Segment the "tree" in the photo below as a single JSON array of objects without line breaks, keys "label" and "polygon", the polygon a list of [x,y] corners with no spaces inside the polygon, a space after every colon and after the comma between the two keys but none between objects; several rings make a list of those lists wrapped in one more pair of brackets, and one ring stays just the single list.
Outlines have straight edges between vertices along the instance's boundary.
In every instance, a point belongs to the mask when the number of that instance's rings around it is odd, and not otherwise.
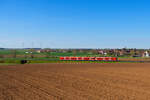
[{"label": "tree", "polygon": [[17,54],[16,50],[12,50],[13,59],[14,58],[18,57],[17,56]]},{"label": "tree", "polygon": [[77,50],[75,48],[73,51],[73,56],[76,56],[77,52]]},{"label": "tree", "polygon": [[31,49],[30,54],[31,54],[31,58],[34,58],[34,49]]},{"label": "tree", "polygon": [[98,53],[98,51],[94,49],[92,50],[91,51],[93,55],[97,55]]},{"label": "tree", "polygon": [[47,50],[46,51],[46,56],[48,59],[51,55],[51,49]]}]

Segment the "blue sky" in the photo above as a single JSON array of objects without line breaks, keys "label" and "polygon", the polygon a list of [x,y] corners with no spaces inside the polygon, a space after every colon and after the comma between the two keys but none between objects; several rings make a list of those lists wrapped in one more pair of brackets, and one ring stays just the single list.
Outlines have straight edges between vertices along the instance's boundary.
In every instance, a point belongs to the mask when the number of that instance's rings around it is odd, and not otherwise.
[{"label": "blue sky", "polygon": [[132,48],[150,48],[150,5],[150,0],[0,0],[0,47],[7,47],[11,48],[12,47],[18,48],[23,47],[40,47],[47,48],[45,47],[52,48],[121,48],[125,47]]}]

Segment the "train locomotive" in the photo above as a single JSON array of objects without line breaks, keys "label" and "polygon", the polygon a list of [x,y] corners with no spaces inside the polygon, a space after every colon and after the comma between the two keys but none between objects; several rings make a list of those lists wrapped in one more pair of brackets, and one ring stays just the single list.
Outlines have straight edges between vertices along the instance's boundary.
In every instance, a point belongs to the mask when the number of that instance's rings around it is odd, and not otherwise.
[{"label": "train locomotive", "polygon": [[118,61],[117,57],[60,57],[60,60],[65,61]]}]

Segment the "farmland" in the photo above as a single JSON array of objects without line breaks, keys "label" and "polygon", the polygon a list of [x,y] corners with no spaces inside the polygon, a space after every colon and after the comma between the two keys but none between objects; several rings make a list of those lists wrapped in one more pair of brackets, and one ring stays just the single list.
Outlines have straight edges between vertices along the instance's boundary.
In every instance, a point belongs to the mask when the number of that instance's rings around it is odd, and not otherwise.
[{"label": "farmland", "polygon": [[150,63],[110,63],[88,64],[69,64],[65,63],[65,64],[60,63],[58,64],[53,63],[49,64],[31,64],[19,65],[21,64],[15,65],[0,65],[0,100],[149,100],[150,98],[150,79],[149,81],[150,75]]},{"label": "farmland", "polygon": [[[72,50],[66,49],[66,52],[59,52],[64,49],[57,49],[56,51],[53,49],[47,49],[49,50],[53,50],[49,52],[40,52],[40,53],[33,49],[3,49],[5,50],[0,50],[0,64],[19,64],[20,62],[20,60],[29,60],[31,64],[32,63],[62,63],[59,59],[59,57],[69,56],[82,57],[101,57],[105,56],[101,54],[96,53],[94,50],[82,50],[82,52],[77,49],[78,52],[75,53],[74,50]],[[120,61],[131,62],[133,61],[142,62],[140,61],[145,62],[150,62],[150,58],[149,57],[145,58],[147,57],[133,57],[127,56],[121,57],[122,56],[118,57],[118,60]],[[86,62],[81,61],[83,62],[80,61],[79,63],[103,63],[101,62],[90,62],[84,61]],[[106,57],[116,57],[113,55],[105,55]],[[43,49],[41,50],[46,50],[44,49]],[[73,61],[71,62],[76,62],[74,61]],[[26,53],[27,52],[29,53]]]}]

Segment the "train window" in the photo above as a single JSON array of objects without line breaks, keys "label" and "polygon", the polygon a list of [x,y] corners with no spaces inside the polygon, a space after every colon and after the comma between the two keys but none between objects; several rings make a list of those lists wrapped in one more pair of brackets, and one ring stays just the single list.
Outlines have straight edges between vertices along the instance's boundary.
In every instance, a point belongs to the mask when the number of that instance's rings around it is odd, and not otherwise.
[{"label": "train window", "polygon": [[66,60],[70,60],[70,57],[66,57]]},{"label": "train window", "polygon": [[84,60],[89,60],[89,57],[84,57]]},{"label": "train window", "polygon": [[78,60],[82,60],[82,57],[78,57]]},{"label": "train window", "polygon": [[97,58],[97,60],[103,60],[103,58]]},{"label": "train window", "polygon": [[72,57],[71,60],[76,60],[78,58]]},{"label": "train window", "polygon": [[90,60],[95,60],[95,57],[91,57]]}]

